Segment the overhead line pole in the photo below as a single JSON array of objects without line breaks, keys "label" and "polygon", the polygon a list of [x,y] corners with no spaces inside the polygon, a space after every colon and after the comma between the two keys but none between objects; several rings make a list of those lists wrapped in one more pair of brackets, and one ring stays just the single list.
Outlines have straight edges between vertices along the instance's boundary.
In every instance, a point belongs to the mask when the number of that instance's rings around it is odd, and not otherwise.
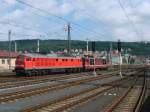
[{"label": "overhead line pole", "polygon": [[71,52],[71,32],[70,34],[71,27],[69,22],[67,26],[68,37],[67,46],[67,51],[69,55]]},{"label": "overhead line pole", "polygon": [[8,59],[9,69],[11,69],[11,30],[8,31],[8,35],[9,47],[9,58]]},{"label": "overhead line pole", "polygon": [[15,40],[15,52],[17,52],[17,42]]}]

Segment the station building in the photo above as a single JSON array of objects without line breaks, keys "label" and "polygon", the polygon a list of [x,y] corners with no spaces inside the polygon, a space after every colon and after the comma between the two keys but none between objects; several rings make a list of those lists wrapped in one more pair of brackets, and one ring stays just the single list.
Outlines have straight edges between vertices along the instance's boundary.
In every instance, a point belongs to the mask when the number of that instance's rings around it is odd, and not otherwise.
[{"label": "station building", "polygon": [[13,70],[15,66],[16,56],[17,58],[18,53],[12,52],[9,53],[8,51],[0,51],[0,68],[1,72],[3,70],[8,70],[9,68]]}]

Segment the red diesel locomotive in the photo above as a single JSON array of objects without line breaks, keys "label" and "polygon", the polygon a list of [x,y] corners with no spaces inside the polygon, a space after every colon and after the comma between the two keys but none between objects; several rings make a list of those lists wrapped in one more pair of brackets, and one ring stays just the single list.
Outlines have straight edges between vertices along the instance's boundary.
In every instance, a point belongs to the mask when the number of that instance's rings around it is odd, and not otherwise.
[{"label": "red diesel locomotive", "polygon": [[30,53],[26,54],[21,54],[17,56],[16,62],[15,71],[17,75],[25,75],[29,76],[36,75],[43,75],[48,74],[54,72],[73,72],[86,71],[93,70],[94,66],[96,69],[107,68],[108,64],[107,64],[106,60],[98,58],[94,59],[93,57],[88,57],[88,56],[80,58],[81,57],[73,57],[59,56],[55,54],[56,55],[48,54],[48,55],[33,53]]}]

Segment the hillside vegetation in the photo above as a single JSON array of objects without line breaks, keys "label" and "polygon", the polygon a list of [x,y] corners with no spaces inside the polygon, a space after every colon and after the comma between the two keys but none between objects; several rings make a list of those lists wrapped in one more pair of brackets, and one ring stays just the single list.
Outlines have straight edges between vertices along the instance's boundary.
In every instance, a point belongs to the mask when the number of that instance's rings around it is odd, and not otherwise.
[{"label": "hillside vegetation", "polygon": [[[126,51],[125,49],[129,49],[128,50],[127,52],[132,54],[135,55],[150,55],[150,43],[138,42],[123,42],[122,44],[122,48]],[[67,41],[65,40],[40,40],[40,51],[44,52],[55,51],[62,51],[66,48],[67,44]],[[36,51],[37,45],[37,40],[33,39],[35,40],[16,40],[17,44],[18,51],[24,51],[26,50],[30,52],[31,51]],[[105,41],[97,41],[96,44],[96,50],[101,51],[109,51],[111,42]],[[86,43],[85,41],[81,41],[73,40],[71,43],[72,49],[85,49],[86,47]],[[0,44],[0,50],[8,50],[8,41],[1,41]],[[112,42],[113,48],[113,50],[116,50],[117,48],[117,44],[116,42]],[[12,51],[14,51],[14,41],[11,42],[12,47]],[[89,47],[91,50],[91,44],[89,41]]]}]

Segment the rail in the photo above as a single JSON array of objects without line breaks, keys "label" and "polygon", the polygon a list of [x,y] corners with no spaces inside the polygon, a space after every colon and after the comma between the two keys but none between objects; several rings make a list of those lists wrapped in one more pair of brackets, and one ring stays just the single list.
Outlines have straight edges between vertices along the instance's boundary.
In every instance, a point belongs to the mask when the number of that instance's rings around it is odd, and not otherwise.
[{"label": "rail", "polygon": [[140,96],[134,109],[134,112],[140,112],[141,111],[141,107],[142,107],[145,96],[146,92],[147,84],[146,76],[146,72],[144,72],[144,80],[142,88],[140,95]]}]

